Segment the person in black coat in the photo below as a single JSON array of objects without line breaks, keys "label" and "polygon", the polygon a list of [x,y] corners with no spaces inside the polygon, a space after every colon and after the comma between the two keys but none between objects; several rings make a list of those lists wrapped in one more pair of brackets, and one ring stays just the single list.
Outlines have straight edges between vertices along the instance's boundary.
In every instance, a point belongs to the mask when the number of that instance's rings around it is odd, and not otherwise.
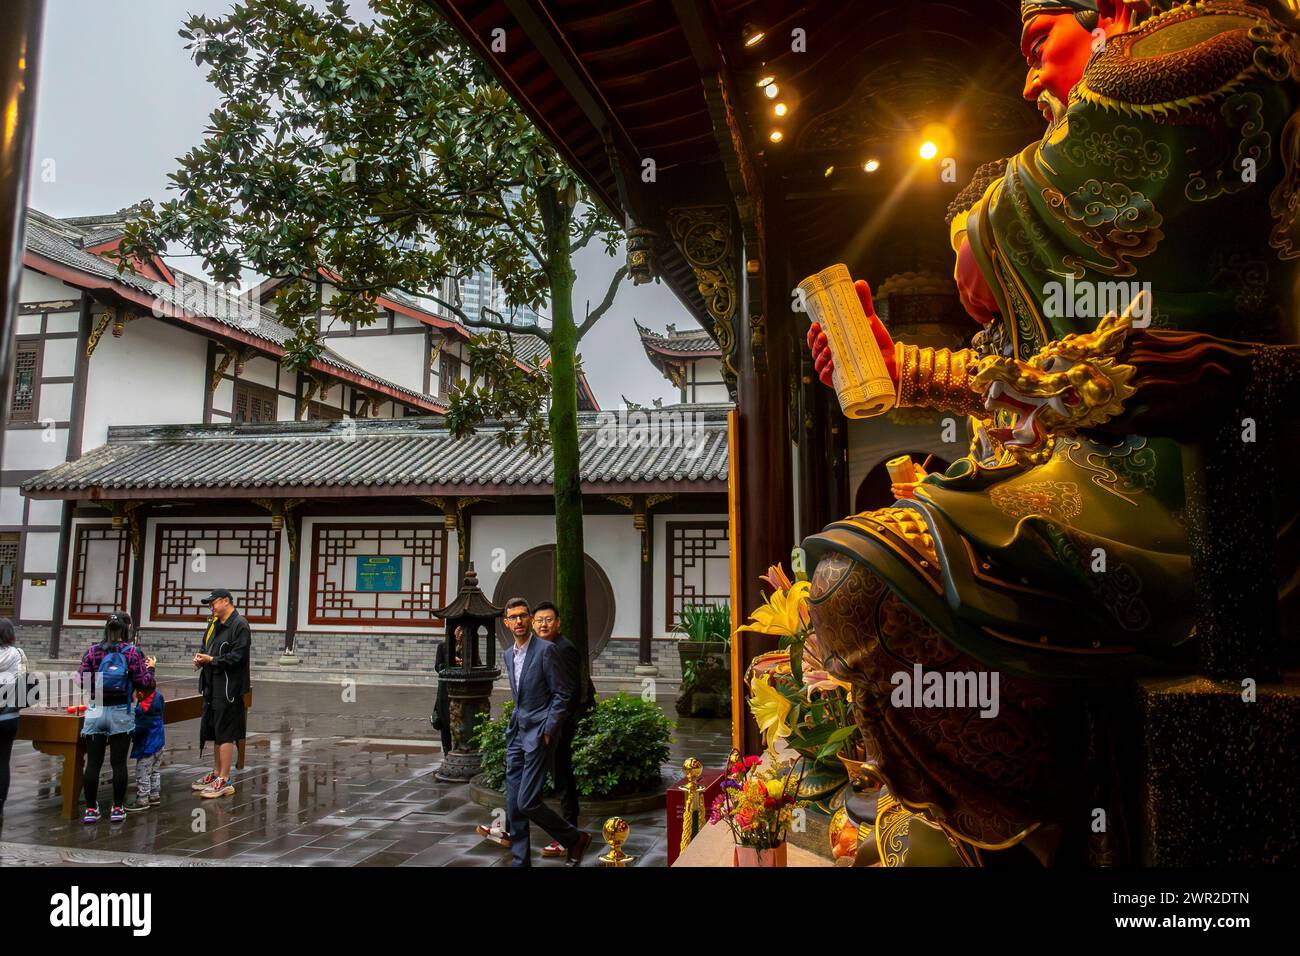
[{"label": "person in black coat", "polygon": [[[533,629],[538,636],[553,644],[557,657],[568,675],[570,684],[577,689],[570,711],[564,723],[556,751],[552,773],[556,796],[561,808],[561,813],[566,822],[576,826],[579,812],[578,790],[573,769],[572,748],[577,723],[589,712],[595,701],[595,689],[589,675],[584,683],[579,681],[580,661],[577,647],[562,634],[558,610],[552,602],[541,602],[535,610],[533,617]],[[561,855],[558,843],[543,850],[544,856]]]},{"label": "person in black coat", "polygon": [[447,683],[442,679],[442,675],[449,666],[458,668],[463,666],[463,627],[457,626],[452,634],[438,645],[435,656],[435,671],[439,677],[434,712],[431,718],[432,727],[440,732],[442,748],[444,756],[451,751],[453,744]]}]

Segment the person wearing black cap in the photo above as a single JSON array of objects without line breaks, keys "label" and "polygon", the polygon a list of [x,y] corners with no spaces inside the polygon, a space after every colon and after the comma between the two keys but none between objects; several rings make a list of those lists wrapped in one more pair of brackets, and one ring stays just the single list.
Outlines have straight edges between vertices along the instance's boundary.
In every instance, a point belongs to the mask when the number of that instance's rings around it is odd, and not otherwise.
[{"label": "person wearing black cap", "polygon": [[200,753],[208,739],[214,742],[214,771],[195,781],[191,787],[206,799],[234,795],[235,788],[230,779],[235,744],[246,735],[245,695],[250,685],[251,633],[247,621],[235,610],[231,591],[217,588],[200,602],[209,606],[213,615],[205,632],[200,650],[194,655],[193,664],[200,672],[200,692],[204,700],[200,727]]}]

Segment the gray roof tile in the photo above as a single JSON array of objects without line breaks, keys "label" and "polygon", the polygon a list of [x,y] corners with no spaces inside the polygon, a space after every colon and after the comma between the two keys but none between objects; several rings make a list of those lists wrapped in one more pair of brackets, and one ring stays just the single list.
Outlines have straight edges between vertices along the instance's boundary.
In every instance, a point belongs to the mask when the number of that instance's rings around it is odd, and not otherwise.
[{"label": "gray roof tile", "polygon": [[[554,464],[549,450],[532,457],[520,444],[508,449],[499,444],[500,425],[488,425],[471,437],[454,439],[440,418],[431,416],[396,420],[318,421],[236,425],[112,427],[106,444],[24,482],[23,493],[57,497],[120,497],[143,492],[207,492],[296,490],[304,493],[373,488],[392,494],[428,494],[473,488],[478,493],[550,493]],[[687,482],[725,488],[728,472],[726,406],[674,406],[644,411],[652,425],[638,432],[636,418],[620,427],[614,412],[581,413],[579,425],[583,483],[634,491],[640,486]]]}]

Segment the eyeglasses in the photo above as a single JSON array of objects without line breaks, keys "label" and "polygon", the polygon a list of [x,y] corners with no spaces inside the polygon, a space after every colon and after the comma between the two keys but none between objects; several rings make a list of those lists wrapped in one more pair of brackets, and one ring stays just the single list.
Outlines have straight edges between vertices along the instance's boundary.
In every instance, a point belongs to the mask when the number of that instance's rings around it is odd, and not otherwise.
[{"label": "eyeglasses", "polygon": [[526,613],[522,613],[518,614],[508,615],[505,618],[506,621],[518,621],[527,619],[530,616]]}]

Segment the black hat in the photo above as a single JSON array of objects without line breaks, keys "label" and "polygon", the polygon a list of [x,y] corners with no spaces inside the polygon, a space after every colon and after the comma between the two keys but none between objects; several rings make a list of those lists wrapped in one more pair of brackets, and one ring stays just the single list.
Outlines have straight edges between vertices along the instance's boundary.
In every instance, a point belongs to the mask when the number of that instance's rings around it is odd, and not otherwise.
[{"label": "black hat", "polygon": [[233,600],[233,596],[229,590],[222,588],[215,588],[205,597],[200,599],[200,603],[206,605],[210,605],[215,599],[222,598]]}]

